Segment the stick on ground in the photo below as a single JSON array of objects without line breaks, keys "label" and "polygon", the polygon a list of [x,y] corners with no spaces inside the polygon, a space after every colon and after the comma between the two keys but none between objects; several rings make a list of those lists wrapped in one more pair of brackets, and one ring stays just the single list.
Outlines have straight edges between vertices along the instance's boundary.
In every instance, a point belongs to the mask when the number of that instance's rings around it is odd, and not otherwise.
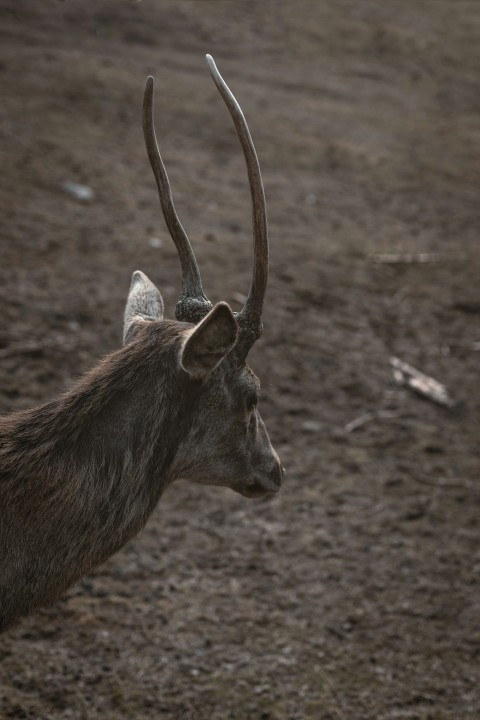
[{"label": "stick on ground", "polygon": [[400,385],[404,385],[410,388],[418,394],[442,406],[451,407],[455,404],[446,387],[436,380],[426,375],[412,366],[396,357],[390,357],[390,363],[392,368],[395,381]]}]

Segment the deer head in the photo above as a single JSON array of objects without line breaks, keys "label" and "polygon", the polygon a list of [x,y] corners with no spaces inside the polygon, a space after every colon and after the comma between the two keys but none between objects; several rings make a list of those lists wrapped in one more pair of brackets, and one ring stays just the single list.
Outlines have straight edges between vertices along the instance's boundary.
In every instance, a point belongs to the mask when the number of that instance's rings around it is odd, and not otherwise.
[{"label": "deer head", "polygon": [[148,343],[159,324],[166,323],[175,330],[177,372],[184,399],[179,447],[170,469],[171,479],[182,478],[206,484],[225,485],[248,497],[257,497],[277,491],[281,483],[283,471],[258,410],[259,381],[245,362],[249,351],[262,332],[262,312],[268,276],[268,235],[264,192],[257,155],[244,117],[239,105],[218,71],[212,57],[207,54],[207,61],[214,81],[233,119],[245,156],[253,206],[254,257],[252,282],[245,305],[239,313],[233,313],[227,303],[219,302],[213,307],[203,291],[200,273],[192,247],[176,213],[167,174],[158,149],[153,120],[153,77],[147,79],[143,105],[143,127],[147,151],[157,185],[164,218],[179,255],[182,271],[182,288],[175,312],[177,323],[163,319],[164,305],[160,292],[144,273],[136,271],[133,276],[125,312],[124,329],[124,343]]}]

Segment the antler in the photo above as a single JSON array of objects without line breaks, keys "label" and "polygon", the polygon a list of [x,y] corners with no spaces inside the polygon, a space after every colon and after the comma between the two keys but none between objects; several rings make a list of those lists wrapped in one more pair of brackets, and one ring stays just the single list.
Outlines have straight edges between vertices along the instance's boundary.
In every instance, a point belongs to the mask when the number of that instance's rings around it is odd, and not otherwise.
[{"label": "antler", "polygon": [[253,212],[254,258],[253,267],[253,275],[248,297],[242,310],[238,313],[239,335],[237,347],[243,360],[246,356],[249,349],[262,333],[263,328],[261,318],[268,277],[268,233],[265,197],[258,159],[246,121],[239,104],[221,76],[212,57],[207,54],[206,59],[215,84],[221,95],[233,119],[245,156],[252,200]]},{"label": "antler", "polygon": [[[240,106],[221,76],[212,57],[207,55],[207,62],[214,81],[232,117],[244,152],[252,200],[253,214],[254,255],[252,280],[248,296],[244,306],[237,316],[239,328],[239,337],[236,348],[237,355],[243,361],[254,342],[259,338],[262,332],[262,313],[268,277],[268,231],[264,190],[257,156],[248,127]],[[153,122],[153,78],[149,77],[146,84],[143,108],[143,124],[145,141],[148,155],[157,184],[161,206],[168,229],[178,251],[183,273],[182,289],[175,313],[178,320],[184,320],[195,323],[202,319],[213,306],[203,292],[199,269],[191,245],[175,211],[167,174],[158,149]]]},{"label": "antler", "polygon": [[183,276],[181,293],[175,309],[176,319],[194,323],[199,322],[208,312],[212,308],[212,304],[204,294],[199,270],[194,253],[186,233],[177,216],[172,197],[168,177],[158,149],[153,120],[153,78],[149,76],[146,83],[143,106],[143,125],[145,142],[148,155],[158,188],[159,197],[163,213],[168,229],[177,249],[181,264]]}]

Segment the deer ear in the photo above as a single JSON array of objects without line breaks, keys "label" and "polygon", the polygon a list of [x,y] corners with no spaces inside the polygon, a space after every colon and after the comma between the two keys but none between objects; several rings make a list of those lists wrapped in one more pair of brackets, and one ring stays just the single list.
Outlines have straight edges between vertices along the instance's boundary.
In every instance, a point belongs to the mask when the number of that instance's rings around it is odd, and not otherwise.
[{"label": "deer ear", "polygon": [[187,338],[181,352],[181,363],[183,368],[193,377],[198,379],[206,377],[216,367],[235,344],[237,337],[237,323],[228,304],[224,302],[219,302],[194,329]]},{"label": "deer ear", "polygon": [[135,334],[135,330],[145,321],[159,320],[163,319],[164,306],[162,296],[158,290],[145,274],[140,271],[135,271],[133,274],[124,316],[124,325],[123,340],[125,344],[131,340]]}]

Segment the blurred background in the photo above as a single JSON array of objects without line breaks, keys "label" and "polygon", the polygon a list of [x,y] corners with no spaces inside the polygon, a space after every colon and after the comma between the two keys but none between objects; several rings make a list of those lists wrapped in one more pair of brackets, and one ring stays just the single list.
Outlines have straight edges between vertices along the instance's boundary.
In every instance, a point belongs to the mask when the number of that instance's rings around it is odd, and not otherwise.
[{"label": "blurred background", "polygon": [[[267,197],[271,240],[271,267],[263,336],[249,358],[262,383],[261,412],[288,473],[281,494],[270,502],[251,502],[225,489],[175,484],[165,494],[142,535],[54,606],[34,615],[0,639],[0,718],[232,720],[474,720],[479,718],[479,515],[480,187],[480,4],[466,0],[275,0],[65,0],[0,0],[0,296],[0,411],[8,412],[50,399],[121,342],[123,308],[132,270],[145,269],[163,292],[170,318],[180,286],[180,264],[163,222],[141,132],[141,105],[146,75],[156,76],[156,129],[180,217],[194,246],[208,296],[238,309],[249,287],[251,268],[250,200],[243,156],[229,116],[209,76],[204,54],[210,52],[245,111],[260,159]],[[444,384],[451,405],[415,392],[391,372],[394,356]]]}]

